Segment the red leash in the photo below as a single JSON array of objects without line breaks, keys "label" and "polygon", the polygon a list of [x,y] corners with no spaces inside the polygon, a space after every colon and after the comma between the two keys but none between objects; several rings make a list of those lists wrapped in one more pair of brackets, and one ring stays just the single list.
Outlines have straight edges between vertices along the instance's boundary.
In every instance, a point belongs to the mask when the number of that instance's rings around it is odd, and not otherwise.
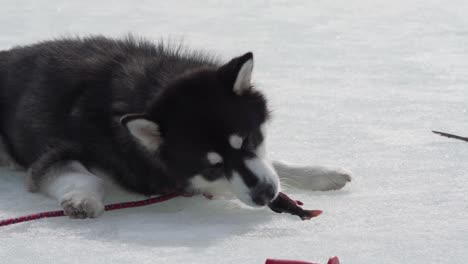
[{"label": "red leash", "polygon": [[[171,199],[177,197],[182,196],[178,193],[171,193],[143,200],[127,202],[111,204],[105,206],[105,211],[108,211],[127,208],[144,206],[146,205],[163,202]],[[0,226],[5,226],[19,223],[29,221],[35,220],[43,218],[47,218],[65,216],[63,209],[58,211],[51,211],[38,213],[19,217],[0,220]]]},{"label": "red leash", "polygon": [[[295,215],[300,216],[302,220],[308,220],[321,214],[322,210],[305,210],[300,207],[304,204],[303,203],[292,199],[281,191],[277,199],[271,203],[270,209],[277,213],[286,212]],[[180,196],[189,197],[193,196],[193,194],[172,192],[172,193],[167,194],[156,197],[138,201],[126,202],[107,205],[105,207],[105,211],[108,211],[133,207],[138,207],[161,202]],[[52,211],[44,212],[13,218],[2,220],[0,220],[0,227],[13,224],[45,218],[65,216],[64,211],[60,210],[61,211]],[[212,196],[204,193],[203,196],[208,199],[212,199]]]},{"label": "red leash", "polygon": [[[111,204],[105,206],[105,211],[115,210],[128,208],[144,206],[152,204],[166,201],[180,196],[190,196],[174,192],[168,194],[143,200],[127,202]],[[51,211],[38,213],[19,217],[0,220],[0,227],[19,223],[29,221],[35,220],[43,218],[60,217],[65,215],[63,209],[58,211]],[[265,264],[313,264],[315,263],[308,262],[289,260],[267,259]],[[339,260],[336,256],[332,258],[330,258],[327,264],[339,264]]]}]

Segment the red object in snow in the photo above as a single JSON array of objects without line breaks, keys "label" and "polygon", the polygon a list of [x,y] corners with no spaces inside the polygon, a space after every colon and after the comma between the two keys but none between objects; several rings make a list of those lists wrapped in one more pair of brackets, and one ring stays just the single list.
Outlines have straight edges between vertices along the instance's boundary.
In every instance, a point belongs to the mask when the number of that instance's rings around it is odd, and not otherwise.
[{"label": "red object in snow", "polygon": [[[170,193],[156,197],[150,198],[145,200],[126,202],[107,205],[105,207],[105,211],[108,211],[127,208],[143,206],[151,204],[163,202],[182,195],[180,194],[174,193]],[[64,211],[60,210],[61,211],[52,211],[33,214],[20,217],[7,219],[3,220],[0,220],[0,226],[5,226],[18,223],[35,220],[43,218],[47,218],[65,216]]]},{"label": "red object in snow", "polygon": [[322,210],[307,210],[302,208],[303,202],[292,199],[284,193],[280,192],[276,198],[267,205],[273,211],[277,213],[283,213],[283,212],[298,216],[303,220],[308,220],[321,214],[322,214]]},{"label": "red object in snow", "polygon": [[337,256],[333,256],[335,257],[331,257],[328,261],[327,264],[340,264],[339,258]]},{"label": "red object in snow", "polygon": [[[268,205],[272,211],[279,213],[286,212],[298,216],[303,220],[308,220],[321,214],[323,212],[319,210],[305,210],[301,208],[302,202],[293,200],[283,193],[280,193],[276,199]],[[168,200],[179,196],[190,197],[194,195],[190,193],[178,193],[175,192],[139,201],[126,202],[107,205],[105,207],[105,211],[135,207],[143,206]],[[45,218],[65,216],[64,211],[60,210],[61,211],[55,211],[43,212],[19,217],[0,220],[0,227],[23,222]],[[208,199],[213,199],[212,195],[204,193],[203,195]],[[338,264],[336,263],[327,263],[330,264]]]},{"label": "red object in snow", "polygon": [[[319,263],[308,262],[304,261],[290,260],[272,259],[267,259],[265,263],[266,264],[317,264]],[[327,263],[328,264],[340,264],[340,262],[337,256],[335,256],[330,258],[329,259]]]}]

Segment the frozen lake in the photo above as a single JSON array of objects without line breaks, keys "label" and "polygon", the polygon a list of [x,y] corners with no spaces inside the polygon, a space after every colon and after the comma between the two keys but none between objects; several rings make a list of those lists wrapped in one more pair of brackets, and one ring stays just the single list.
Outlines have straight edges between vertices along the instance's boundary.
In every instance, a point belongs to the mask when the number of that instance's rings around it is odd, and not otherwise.
[{"label": "frozen lake", "polygon": [[[2,0],[0,11],[0,49],[61,36],[100,34],[118,37],[130,32],[155,40],[183,41],[187,46],[212,51],[226,60],[250,50],[255,54],[254,81],[269,97],[274,117],[268,141],[271,158],[301,163],[343,167],[354,172],[353,182],[340,191],[318,192],[290,189],[288,193],[301,200],[310,208],[323,210],[324,214],[310,221],[300,222],[297,217],[273,214],[268,210],[250,210],[229,199],[210,201],[200,198],[180,198],[160,205],[110,212],[95,220],[46,219],[0,228],[0,258],[7,263],[212,263],[261,264],[268,258],[287,258],[324,262],[329,256],[338,255],[344,264],[445,263],[464,263],[468,258],[468,144],[434,135],[432,129],[468,136],[468,1],[402,1],[350,1],[342,0],[320,1],[163,1],[64,1]],[[28,193],[23,187],[23,173],[3,168],[0,172],[0,219],[59,208],[56,202],[41,195]],[[135,199],[133,195],[114,194],[108,201]]]}]

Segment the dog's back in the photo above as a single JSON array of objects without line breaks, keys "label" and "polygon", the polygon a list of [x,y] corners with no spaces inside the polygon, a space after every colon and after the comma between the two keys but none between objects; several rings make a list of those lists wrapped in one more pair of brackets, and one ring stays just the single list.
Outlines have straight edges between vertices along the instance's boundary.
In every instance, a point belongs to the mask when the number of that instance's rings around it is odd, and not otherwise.
[{"label": "dog's back", "polygon": [[[194,53],[185,52],[181,49],[168,47],[161,44],[155,45],[145,41],[131,38],[117,40],[100,37],[80,39],[64,39],[44,42],[29,46],[19,47],[0,53],[0,81],[1,96],[0,129],[10,156],[24,168],[32,167],[32,171],[39,175],[46,171],[50,166],[63,159],[78,159],[91,164],[96,161],[100,162],[100,167],[105,167],[128,174],[132,171],[136,174],[147,174],[148,170],[141,162],[136,150],[128,143],[127,132],[120,134],[119,119],[123,114],[143,112],[149,100],[155,97],[166,83],[176,76],[191,69],[214,64],[212,60]],[[144,181],[134,181],[128,185],[145,185]],[[116,149],[116,145],[126,145],[128,149],[124,150]],[[122,177],[129,181],[133,181],[131,176]],[[127,164],[132,164],[133,168],[127,168]]]}]

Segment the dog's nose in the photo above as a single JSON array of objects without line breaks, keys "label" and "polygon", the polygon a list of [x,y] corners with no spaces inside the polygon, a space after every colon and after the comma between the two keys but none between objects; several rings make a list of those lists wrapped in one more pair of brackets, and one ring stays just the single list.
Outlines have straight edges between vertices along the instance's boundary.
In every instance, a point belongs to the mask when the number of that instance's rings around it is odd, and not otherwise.
[{"label": "dog's nose", "polygon": [[256,188],[256,189],[252,194],[252,200],[256,205],[263,206],[267,205],[267,204],[275,198],[276,194],[276,192],[273,186],[269,185],[260,188]]}]

